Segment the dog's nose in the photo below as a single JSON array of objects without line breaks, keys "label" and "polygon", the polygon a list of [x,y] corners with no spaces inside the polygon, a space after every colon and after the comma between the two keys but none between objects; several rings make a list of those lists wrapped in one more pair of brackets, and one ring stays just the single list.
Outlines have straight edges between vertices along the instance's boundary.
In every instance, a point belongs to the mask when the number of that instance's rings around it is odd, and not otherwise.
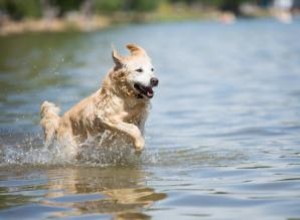
[{"label": "dog's nose", "polygon": [[150,79],[150,82],[151,86],[157,86],[159,82],[160,81],[156,78],[154,77]]}]

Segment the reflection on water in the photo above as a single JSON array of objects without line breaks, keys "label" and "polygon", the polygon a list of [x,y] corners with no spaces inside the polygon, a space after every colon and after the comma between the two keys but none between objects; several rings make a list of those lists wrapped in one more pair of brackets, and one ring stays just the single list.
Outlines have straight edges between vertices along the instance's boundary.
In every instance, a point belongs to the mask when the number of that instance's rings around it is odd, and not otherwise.
[{"label": "reflection on water", "polygon": [[[45,194],[45,201],[41,202],[43,204],[52,206],[73,208],[68,212],[57,213],[57,216],[80,215],[98,213],[111,213],[117,219],[122,219],[122,216],[136,215],[143,219],[148,219],[147,215],[141,214],[138,210],[149,206],[154,202],[162,199],[167,196],[163,193],[157,193],[152,189],[146,186],[144,182],[145,177],[143,171],[136,168],[128,168],[122,169],[114,168],[110,168],[102,170],[86,168],[88,169],[65,170],[61,173],[66,177],[63,179],[54,179],[48,182],[50,193]],[[56,169],[54,173],[49,172],[47,176],[51,179],[52,174],[54,178],[58,177]],[[72,196],[72,194],[77,194],[76,196]],[[110,175],[114,172],[114,176]]]},{"label": "reflection on water", "polygon": [[[60,217],[84,215],[91,215],[99,213],[110,214],[116,219],[127,219],[130,217],[136,217],[139,219],[149,219],[149,216],[139,211],[150,206],[155,202],[164,199],[167,195],[164,193],[157,193],[151,188],[145,185],[145,179],[146,175],[143,170],[137,167],[117,168],[107,168],[103,169],[95,168],[78,168],[67,167],[63,168],[49,169],[41,171],[35,168],[30,171],[26,169],[14,170],[14,172],[2,172],[1,178],[9,178],[1,184],[10,184],[9,188],[5,187],[1,187],[1,208],[5,209],[16,206],[17,207],[2,212],[2,218],[28,218],[42,216],[45,208],[51,210],[49,217]],[[31,213],[30,205],[35,202],[34,207],[42,209],[40,211],[36,210],[36,213]],[[28,180],[18,180],[20,176],[28,178]],[[35,181],[29,180],[33,178]]]},{"label": "reflection on water", "polygon": [[[300,219],[300,152],[299,148],[300,142],[300,88],[300,45],[298,39],[300,35],[300,22],[296,19],[290,26],[267,20],[239,20],[233,25],[224,25],[211,22],[190,22],[124,26],[93,33],[37,34],[4,37],[0,39],[0,218],[9,219],[73,218],[108,219],[200,219]],[[48,149],[43,147],[39,125],[39,104],[46,99],[59,104],[64,111],[77,102],[97,89],[106,71],[111,67],[110,46],[112,42],[125,54],[123,44],[134,42],[144,45],[153,59],[160,81],[146,129],[146,150],[139,158],[127,149],[107,151],[94,148],[86,149],[84,156],[76,161],[65,161],[59,147]]]}]

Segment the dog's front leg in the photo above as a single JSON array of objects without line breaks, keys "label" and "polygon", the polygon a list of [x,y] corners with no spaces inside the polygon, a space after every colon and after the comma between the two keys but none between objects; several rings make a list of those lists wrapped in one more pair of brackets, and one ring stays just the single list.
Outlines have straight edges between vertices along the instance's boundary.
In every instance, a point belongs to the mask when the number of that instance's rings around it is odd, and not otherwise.
[{"label": "dog's front leg", "polygon": [[128,123],[121,121],[116,121],[112,122],[106,121],[103,123],[105,124],[111,129],[120,131],[128,135],[133,139],[135,150],[137,152],[139,152],[143,150],[145,143],[144,139],[140,130],[136,125]]}]

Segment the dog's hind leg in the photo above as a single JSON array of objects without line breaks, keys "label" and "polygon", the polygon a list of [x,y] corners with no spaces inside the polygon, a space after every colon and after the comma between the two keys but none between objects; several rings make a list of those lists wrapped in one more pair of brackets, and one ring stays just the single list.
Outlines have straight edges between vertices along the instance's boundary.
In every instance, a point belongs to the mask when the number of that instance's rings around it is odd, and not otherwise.
[{"label": "dog's hind leg", "polygon": [[57,129],[59,125],[60,120],[59,113],[59,108],[54,104],[47,101],[45,101],[41,106],[40,115],[41,113],[41,119],[40,123],[44,131],[45,143],[46,146],[48,146],[52,143],[54,138],[56,134]]}]

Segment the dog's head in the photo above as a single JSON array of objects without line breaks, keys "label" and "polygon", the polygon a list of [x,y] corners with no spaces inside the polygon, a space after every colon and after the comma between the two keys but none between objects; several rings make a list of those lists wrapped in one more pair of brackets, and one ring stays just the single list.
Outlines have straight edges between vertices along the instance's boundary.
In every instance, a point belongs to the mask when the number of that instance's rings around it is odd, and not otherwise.
[{"label": "dog's head", "polygon": [[125,81],[129,88],[137,97],[141,98],[145,98],[149,99],[153,97],[154,95],[153,87],[157,86],[159,81],[154,74],[154,68],[152,64],[150,59],[144,49],[137,45],[133,44],[128,44],[127,47],[130,51],[130,55],[125,57],[118,54],[114,48],[112,54],[115,65],[114,69],[117,74],[117,77],[122,78],[122,81]]}]

